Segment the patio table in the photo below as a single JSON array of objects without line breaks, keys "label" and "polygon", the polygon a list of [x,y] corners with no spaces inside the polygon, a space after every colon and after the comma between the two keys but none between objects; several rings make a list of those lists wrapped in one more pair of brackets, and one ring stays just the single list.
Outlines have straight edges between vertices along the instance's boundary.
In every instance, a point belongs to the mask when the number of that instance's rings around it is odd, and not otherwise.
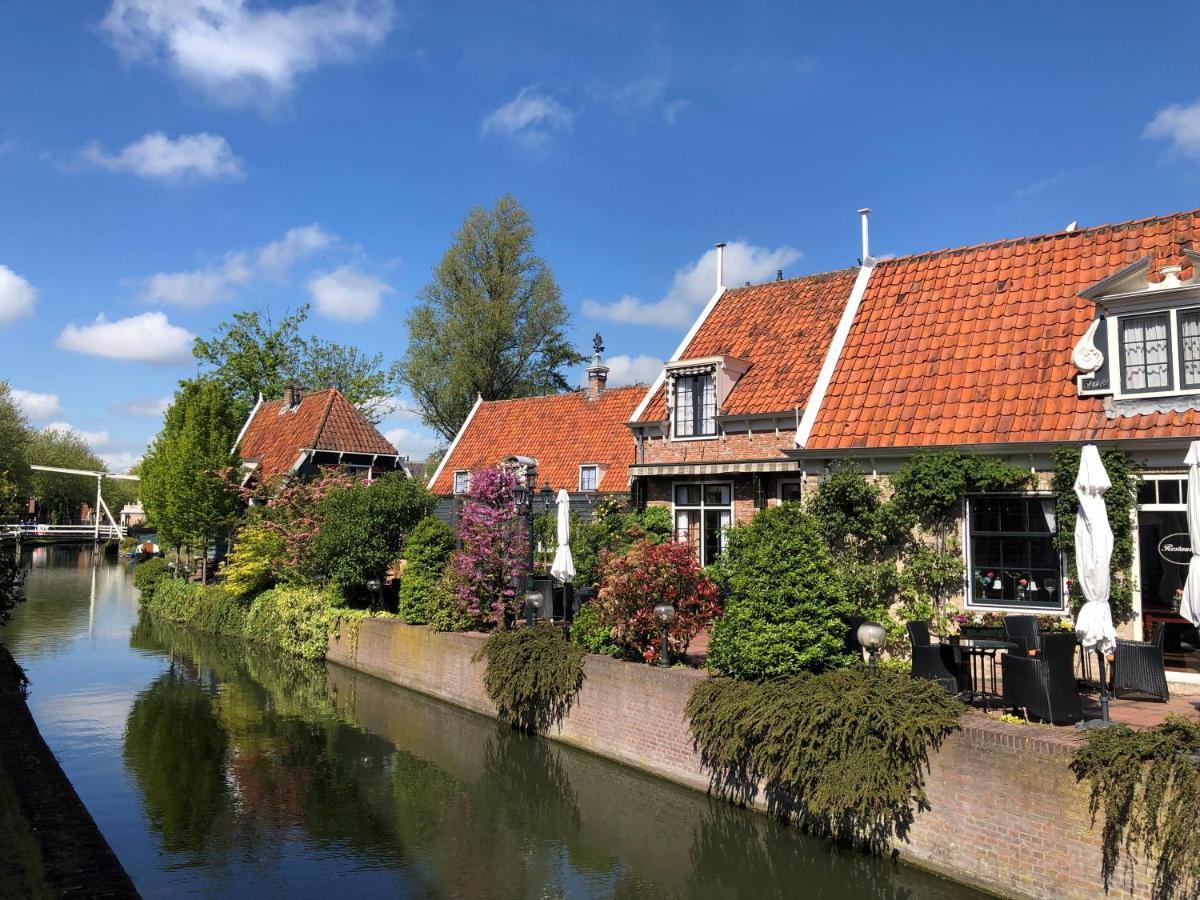
[{"label": "patio table", "polygon": [[996,656],[999,650],[1011,651],[1017,648],[1016,642],[1001,640],[956,637],[951,639],[952,643],[967,654],[969,662],[970,689],[966,692],[969,702],[973,705],[979,705],[987,709],[1004,706],[1003,695],[997,691]]}]

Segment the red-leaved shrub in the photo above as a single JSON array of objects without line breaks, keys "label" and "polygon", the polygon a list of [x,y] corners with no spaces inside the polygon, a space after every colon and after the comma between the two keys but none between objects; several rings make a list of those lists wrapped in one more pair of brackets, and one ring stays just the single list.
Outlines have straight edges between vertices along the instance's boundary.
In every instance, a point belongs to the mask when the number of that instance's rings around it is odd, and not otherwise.
[{"label": "red-leaved shrub", "polygon": [[613,640],[630,652],[649,662],[658,661],[661,651],[662,626],[654,614],[654,605],[665,602],[674,605],[677,614],[669,629],[668,640],[672,657],[677,658],[685,652],[692,639],[720,613],[719,589],[716,583],[703,573],[687,543],[671,542],[657,544],[647,540],[636,541],[624,555],[605,553],[602,557],[600,590],[595,602],[597,618],[600,624],[610,629]]}]

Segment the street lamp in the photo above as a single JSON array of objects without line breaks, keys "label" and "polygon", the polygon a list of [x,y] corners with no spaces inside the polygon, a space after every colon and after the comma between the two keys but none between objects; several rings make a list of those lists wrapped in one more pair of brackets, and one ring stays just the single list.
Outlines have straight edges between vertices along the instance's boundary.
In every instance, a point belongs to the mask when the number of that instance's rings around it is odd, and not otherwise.
[{"label": "street lamp", "polygon": [[670,624],[676,617],[676,609],[672,604],[664,602],[656,605],[654,609],[655,616],[662,624],[661,652],[659,666],[665,668],[670,668],[668,637]]},{"label": "street lamp", "polygon": [[864,622],[857,630],[856,636],[859,643],[869,653],[869,669],[872,674],[877,674],[877,655],[886,642],[886,631],[881,625],[871,622]]},{"label": "street lamp", "polygon": [[543,597],[540,591],[528,591],[525,596],[525,611],[526,625],[529,627],[535,627],[537,616],[542,604]]},{"label": "street lamp", "polygon": [[373,607],[377,609],[382,606],[380,594],[381,584],[381,580],[372,578],[366,582],[366,587],[371,594]]}]

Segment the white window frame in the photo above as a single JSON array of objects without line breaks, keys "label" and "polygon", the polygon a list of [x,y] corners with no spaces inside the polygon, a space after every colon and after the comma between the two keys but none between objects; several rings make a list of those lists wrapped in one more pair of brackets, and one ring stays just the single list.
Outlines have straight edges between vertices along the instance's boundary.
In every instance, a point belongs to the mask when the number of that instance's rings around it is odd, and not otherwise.
[{"label": "white window frame", "polygon": [[[687,441],[714,440],[720,438],[720,426],[717,420],[720,407],[720,399],[717,395],[717,373],[715,364],[705,372],[689,372],[676,375],[670,378],[667,389],[670,393],[669,412],[669,425],[671,440]],[[677,391],[680,380],[684,378],[697,378],[702,377],[709,379],[712,388],[714,401],[712,423],[713,429],[711,433],[682,435],[678,434],[676,430],[678,411]]]},{"label": "white window frame", "polygon": [[[578,486],[579,492],[590,493],[594,493],[598,491],[600,480],[600,468],[598,464],[582,464],[579,467]],[[594,475],[593,486],[589,488],[584,486],[584,474],[585,470],[591,470]]]},{"label": "white window frame", "polygon": [[[686,534],[681,537],[677,524],[677,511],[698,511],[700,515],[700,539],[698,547],[699,561],[702,566],[707,565],[704,561],[707,549],[704,521],[705,513],[710,510],[726,510],[730,513],[728,523],[722,528],[717,557],[725,551],[727,529],[733,526],[735,502],[734,485],[732,481],[716,480],[682,480],[671,483],[671,510],[672,532],[674,540],[687,543]],[[711,486],[727,487],[729,491],[729,505],[706,505],[704,496],[705,488]],[[700,486],[700,505],[681,504],[676,504],[677,486]]]},{"label": "white window frame", "polygon": [[[1180,316],[1189,313],[1200,313],[1200,307],[1194,303],[1172,307],[1131,308],[1109,317],[1110,326],[1107,330],[1107,356],[1111,363],[1113,375],[1110,379],[1113,397],[1117,399],[1147,399],[1195,395],[1200,393],[1200,385],[1189,387],[1182,386],[1182,361],[1183,339],[1180,324]],[[1167,345],[1170,387],[1161,389],[1125,390],[1126,380],[1122,337],[1126,320],[1165,315],[1167,319]]]},{"label": "white window frame", "polygon": [[[461,496],[470,492],[470,474],[469,470],[455,470],[453,474],[453,483],[452,487],[454,496]],[[460,475],[465,482],[465,489],[459,490],[459,483]]]},{"label": "white window frame", "polygon": [[[1046,500],[1055,497],[1052,493],[1044,491],[1026,492],[996,492],[988,494],[969,495],[963,500],[962,543],[965,568],[963,586],[964,608],[968,610],[999,611],[1038,615],[1063,614],[1067,609],[1069,592],[1066,588],[1066,572],[1062,553],[1057,553],[1058,589],[1055,593],[1058,598],[1058,606],[1006,605],[1000,602],[986,602],[987,598],[978,602],[974,599],[975,589],[973,578],[974,566],[972,555],[971,505],[973,500],[980,498],[997,497]],[[1054,535],[1063,524],[1056,520]]]},{"label": "white window frame", "polygon": [[1186,495],[1187,475],[1185,471],[1184,473],[1160,473],[1144,474],[1140,476],[1141,482],[1180,481],[1180,495],[1181,499],[1179,503],[1171,504],[1156,503],[1150,504],[1135,503],[1136,509],[1150,511],[1166,511],[1173,512],[1186,511],[1186,503],[1184,499]]}]

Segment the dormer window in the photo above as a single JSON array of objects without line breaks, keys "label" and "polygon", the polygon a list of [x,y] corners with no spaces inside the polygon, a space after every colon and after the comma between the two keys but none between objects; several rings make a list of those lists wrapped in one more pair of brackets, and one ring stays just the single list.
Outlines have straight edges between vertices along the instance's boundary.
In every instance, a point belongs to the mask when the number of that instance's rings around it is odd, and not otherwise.
[{"label": "dormer window", "polygon": [[596,492],[599,478],[599,465],[589,464],[587,465],[581,465],[579,469],[579,490],[582,492]]},{"label": "dormer window", "polygon": [[1120,321],[1122,388],[1125,393],[1142,393],[1172,390],[1169,331],[1170,327],[1170,316],[1166,314],[1123,317]]},{"label": "dormer window", "polygon": [[697,437],[712,436],[716,434],[716,401],[715,372],[676,377],[675,381],[674,414],[674,433],[676,437]]},{"label": "dormer window", "polygon": [[464,495],[468,493],[470,489],[470,472],[465,470],[458,470],[454,472],[453,490],[455,495]]}]

